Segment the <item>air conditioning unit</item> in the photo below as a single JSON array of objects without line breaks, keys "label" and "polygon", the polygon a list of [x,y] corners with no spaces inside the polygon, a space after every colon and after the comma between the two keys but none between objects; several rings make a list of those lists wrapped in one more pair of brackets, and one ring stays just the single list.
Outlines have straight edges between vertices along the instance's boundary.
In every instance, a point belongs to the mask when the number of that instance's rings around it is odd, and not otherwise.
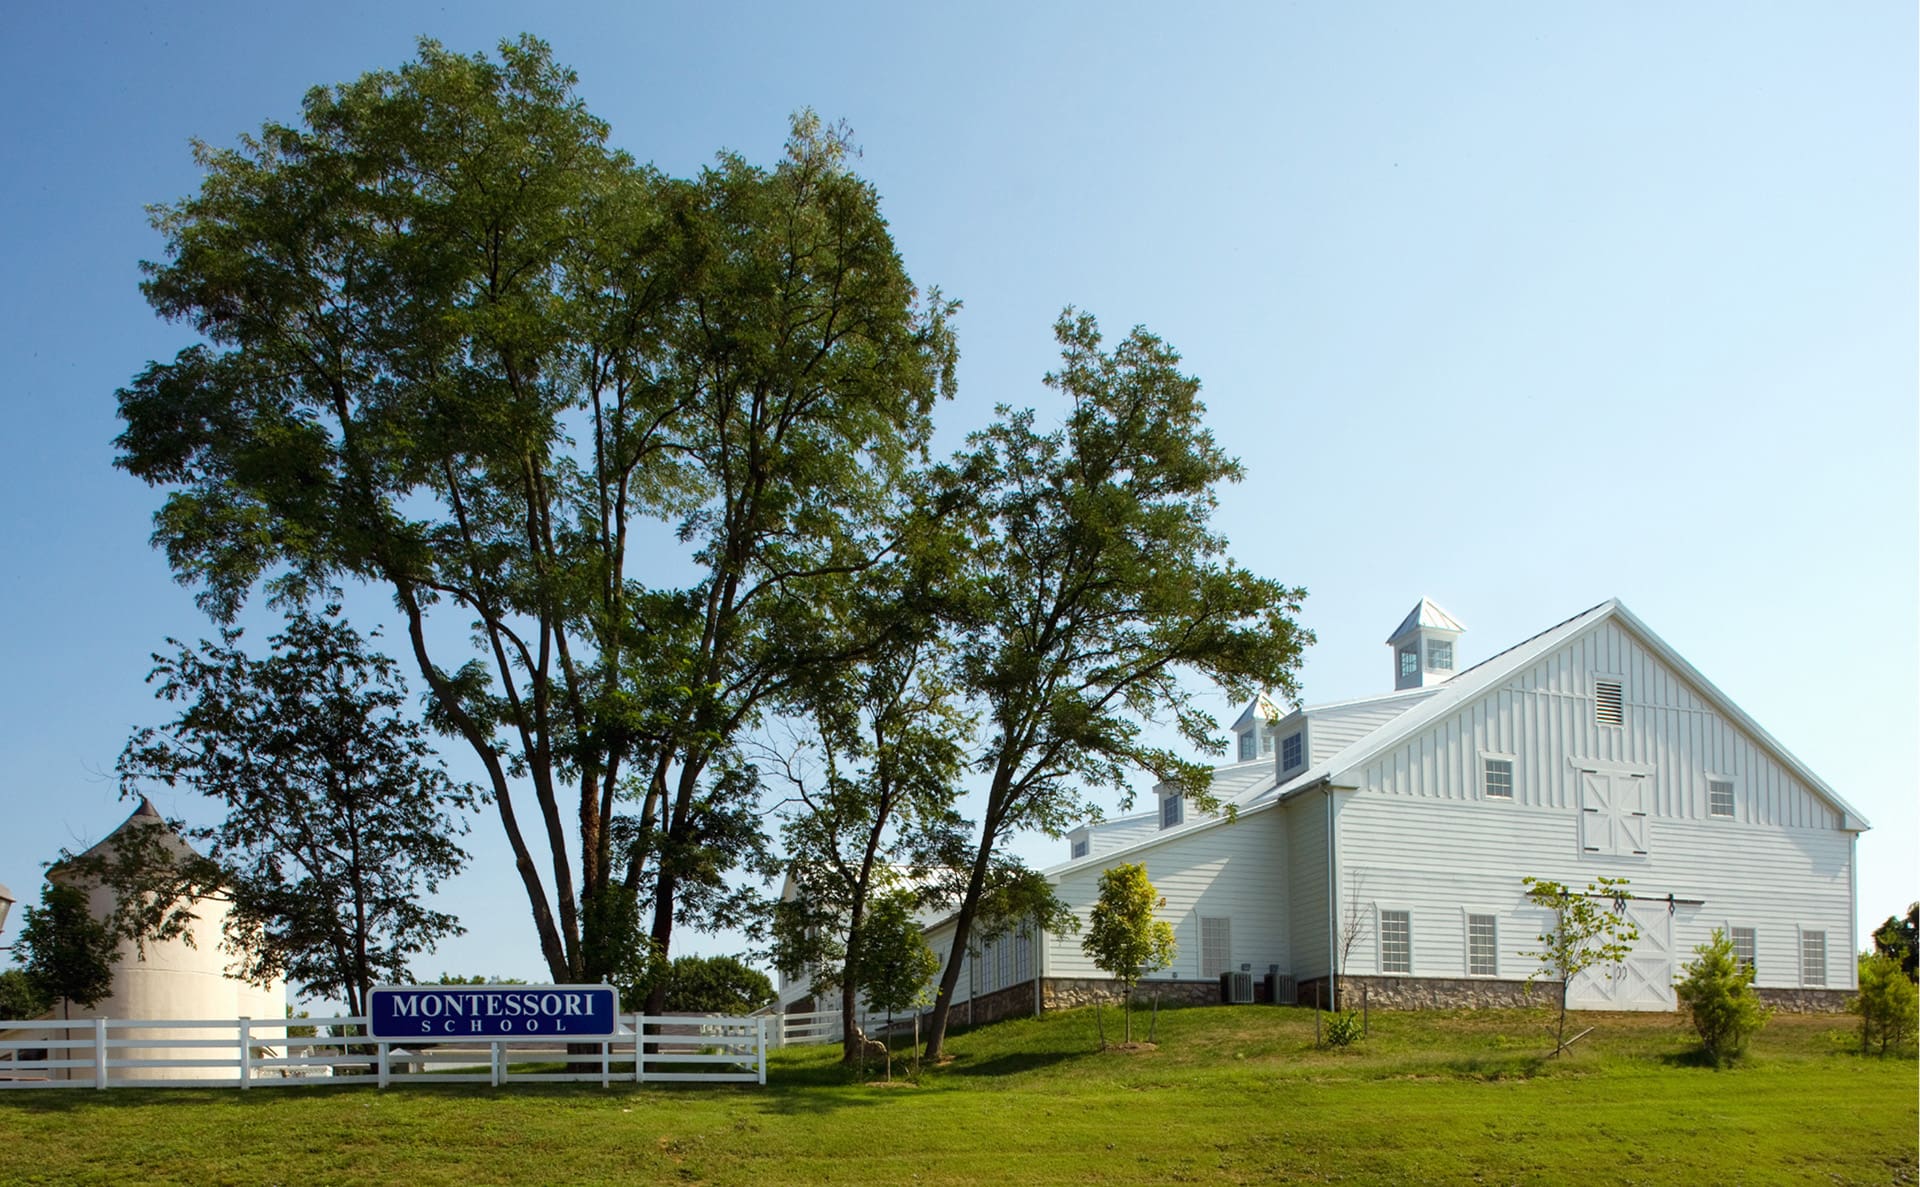
[{"label": "air conditioning unit", "polygon": [[1253,986],[1253,978],[1251,972],[1227,972],[1220,975],[1222,1001],[1227,1004],[1250,1004],[1254,1001]]},{"label": "air conditioning unit", "polygon": [[1271,972],[1266,975],[1268,999],[1274,1005],[1298,1005],[1297,986],[1295,976]]}]

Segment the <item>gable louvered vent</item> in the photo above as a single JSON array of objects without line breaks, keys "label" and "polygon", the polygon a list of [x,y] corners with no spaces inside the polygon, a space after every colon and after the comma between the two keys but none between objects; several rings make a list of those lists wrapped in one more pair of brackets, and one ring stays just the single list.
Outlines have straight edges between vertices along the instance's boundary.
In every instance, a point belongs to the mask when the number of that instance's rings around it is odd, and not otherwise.
[{"label": "gable louvered vent", "polygon": [[1596,722],[1605,725],[1623,725],[1624,717],[1622,686],[1618,681],[1601,680],[1596,682],[1595,695]]}]

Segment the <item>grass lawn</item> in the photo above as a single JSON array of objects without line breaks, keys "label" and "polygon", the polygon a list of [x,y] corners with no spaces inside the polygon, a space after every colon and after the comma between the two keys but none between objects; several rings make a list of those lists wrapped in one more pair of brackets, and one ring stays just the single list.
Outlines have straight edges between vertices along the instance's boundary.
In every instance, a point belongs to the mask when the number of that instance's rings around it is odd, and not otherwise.
[{"label": "grass lawn", "polygon": [[981,1028],[950,1040],[953,1062],[908,1086],[852,1084],[827,1048],[778,1052],[763,1088],[431,1087],[312,1087],[253,1090],[128,1090],[0,1093],[0,1181],[11,1183],[597,1183],[1326,1183],[1914,1183],[1919,1079],[1914,1061],[1853,1056],[1848,1018],[1776,1015],[1743,1066],[1719,1073],[1695,1063],[1685,1025],[1671,1015],[1577,1015],[1598,1030],[1561,1060],[1544,1060],[1546,1012],[1374,1013],[1370,1037],[1346,1051],[1315,1050],[1312,1011],[1258,1006],[1163,1011],[1153,1052],[1097,1052],[1093,1016],[1084,1010]]}]

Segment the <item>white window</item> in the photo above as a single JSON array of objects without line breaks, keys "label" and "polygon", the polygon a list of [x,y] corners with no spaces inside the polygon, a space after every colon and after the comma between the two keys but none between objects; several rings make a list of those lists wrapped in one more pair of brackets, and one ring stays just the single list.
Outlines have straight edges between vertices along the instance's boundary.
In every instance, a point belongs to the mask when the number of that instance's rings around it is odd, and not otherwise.
[{"label": "white window", "polygon": [[1399,652],[1399,662],[1400,674],[1403,678],[1417,675],[1420,669],[1420,658],[1417,644],[1410,644],[1401,648]]},{"label": "white window", "polygon": [[1467,919],[1468,947],[1468,972],[1470,976],[1496,976],[1498,972],[1496,917],[1492,915],[1468,914]]},{"label": "white window", "polygon": [[1244,762],[1255,758],[1255,738],[1251,731],[1238,735],[1238,760]]},{"label": "white window", "polygon": [[1282,740],[1282,770],[1290,770],[1302,765],[1304,760],[1304,737],[1302,731],[1295,731]]},{"label": "white window", "polygon": [[1087,856],[1090,850],[1090,839],[1082,838],[1071,841],[1071,859],[1078,859]]},{"label": "white window", "polygon": [[1827,982],[1825,931],[1802,931],[1801,933],[1801,982],[1807,986],[1824,986]]},{"label": "white window", "polygon": [[1735,956],[1741,966],[1747,969],[1757,971],[1756,956],[1756,936],[1754,927],[1734,927],[1728,929]]},{"label": "white window", "polygon": [[1232,970],[1231,957],[1231,922],[1229,917],[1200,917],[1200,976],[1211,977]]},{"label": "white window", "polygon": [[1379,930],[1380,968],[1383,973],[1411,973],[1410,914],[1405,910],[1385,910],[1380,912]]},{"label": "white window", "polygon": [[1163,797],[1161,805],[1161,828],[1170,828],[1180,824],[1183,819],[1183,794],[1171,794]]},{"label": "white window", "polygon": [[1514,763],[1512,759],[1487,757],[1484,761],[1484,795],[1490,798],[1513,799],[1513,771]]},{"label": "white window", "polygon": [[1709,812],[1711,816],[1732,818],[1735,814],[1734,784],[1731,780],[1710,779],[1708,785],[1708,795]]},{"label": "white window", "polygon": [[1598,679],[1595,685],[1595,705],[1596,723],[1604,725],[1622,725],[1624,721],[1624,702],[1622,684],[1618,679]]},{"label": "white window", "polygon": [[1427,644],[1427,667],[1431,670],[1453,670],[1452,641],[1440,640],[1429,640]]}]

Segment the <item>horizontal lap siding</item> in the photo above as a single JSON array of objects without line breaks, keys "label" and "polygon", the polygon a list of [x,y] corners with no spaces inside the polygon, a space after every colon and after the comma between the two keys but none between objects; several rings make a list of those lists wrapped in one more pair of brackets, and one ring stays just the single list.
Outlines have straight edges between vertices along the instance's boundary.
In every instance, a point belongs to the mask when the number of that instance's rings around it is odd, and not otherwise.
[{"label": "horizontal lap siding", "polygon": [[1345,970],[1359,975],[1377,972],[1377,934],[1372,909],[1407,909],[1411,917],[1414,976],[1466,976],[1466,913],[1497,915],[1500,977],[1522,977],[1536,965],[1529,956],[1547,916],[1526,901],[1521,877],[1530,875],[1582,886],[1602,875],[1627,877],[1634,894],[1704,900],[1704,906],[1675,909],[1676,970],[1713,928],[1733,924],[1756,927],[1760,986],[1798,985],[1797,946],[1800,926],[1828,931],[1828,986],[1852,987],[1851,948],[1851,834],[1832,831],[1770,828],[1729,821],[1653,820],[1648,858],[1584,858],[1579,852],[1577,811],[1495,802],[1451,802],[1361,791],[1348,798],[1338,817],[1342,931],[1347,927],[1349,904],[1360,903],[1365,938],[1355,945]]},{"label": "horizontal lap siding", "polygon": [[[1656,818],[1730,822],[1708,816],[1708,777],[1732,777],[1736,788],[1735,823],[1834,830],[1842,824],[1837,811],[1768,754],[1760,744],[1710,708],[1702,697],[1617,625],[1609,621],[1365,766],[1361,781],[1368,788],[1431,799],[1478,800],[1481,795],[1481,754],[1488,751],[1515,755],[1514,794],[1516,804],[1552,808],[1578,807],[1578,777],[1568,757],[1653,766],[1649,807]],[[1591,690],[1596,673],[1622,680],[1626,721],[1621,727],[1596,724]]]},{"label": "horizontal lap siding", "polygon": [[[1247,962],[1262,974],[1270,963],[1287,967],[1285,912],[1279,888],[1284,883],[1277,811],[1268,810],[1124,855],[1114,863],[1142,863],[1165,905],[1155,916],[1174,925],[1178,957],[1171,971],[1155,975],[1190,980],[1200,975],[1199,916],[1231,918],[1231,968]],[[1080,948],[1091,906],[1097,899],[1102,868],[1089,867],[1061,876],[1056,886],[1057,895],[1075,908],[1083,924],[1080,933],[1068,935],[1049,932],[1045,939],[1044,975],[1057,978],[1104,977]]]},{"label": "horizontal lap siding", "polygon": [[1325,761],[1349,746],[1417,705],[1423,698],[1411,698],[1384,706],[1308,712],[1310,763],[1317,764]]}]

